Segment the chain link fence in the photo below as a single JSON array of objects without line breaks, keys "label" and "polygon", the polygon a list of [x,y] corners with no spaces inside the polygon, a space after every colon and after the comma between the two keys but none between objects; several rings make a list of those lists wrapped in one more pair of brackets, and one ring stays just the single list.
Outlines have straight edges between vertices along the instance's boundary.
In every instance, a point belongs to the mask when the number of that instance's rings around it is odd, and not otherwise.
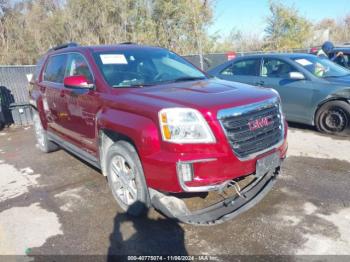
[{"label": "chain link fence", "polygon": [[303,48],[305,49],[294,49],[279,51],[272,51],[268,52],[262,51],[237,52],[216,53],[208,54],[204,54],[202,55],[203,59],[203,68],[201,68],[201,64],[200,61],[201,55],[199,54],[188,55],[182,56],[185,58],[193,64],[202,69],[206,71],[215,67],[227,61],[232,54],[234,54],[234,56],[242,56],[255,54],[272,53],[309,53],[311,49],[307,48]]},{"label": "chain link fence", "polygon": [[5,125],[9,125],[13,123],[17,125],[28,125],[32,123],[29,103],[28,88],[29,83],[28,82],[34,72],[35,66],[30,66],[21,65],[17,66],[0,66],[0,129]]}]

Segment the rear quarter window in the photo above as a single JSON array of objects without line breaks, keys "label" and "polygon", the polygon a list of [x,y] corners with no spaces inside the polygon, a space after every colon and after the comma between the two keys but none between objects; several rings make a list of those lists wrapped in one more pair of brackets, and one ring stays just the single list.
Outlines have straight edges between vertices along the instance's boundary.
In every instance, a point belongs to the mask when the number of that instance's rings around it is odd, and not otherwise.
[{"label": "rear quarter window", "polygon": [[38,58],[40,59],[38,60],[34,70],[33,79],[36,81],[40,80],[39,79],[40,73],[45,60],[45,57],[40,57],[42,58]]},{"label": "rear quarter window", "polygon": [[60,55],[54,55],[49,57],[44,73],[44,81],[47,81],[57,83],[63,83],[63,81],[65,73],[66,66],[67,56],[66,54],[62,54]]}]

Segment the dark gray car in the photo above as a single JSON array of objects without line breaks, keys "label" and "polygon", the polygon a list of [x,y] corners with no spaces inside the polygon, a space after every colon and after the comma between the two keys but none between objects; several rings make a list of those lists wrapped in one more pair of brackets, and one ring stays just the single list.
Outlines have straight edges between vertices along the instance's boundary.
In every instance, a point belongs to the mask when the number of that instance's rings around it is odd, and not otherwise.
[{"label": "dark gray car", "polygon": [[327,59],[323,59],[309,54],[297,54],[262,54],[239,57],[233,60],[229,61],[210,70],[208,73],[219,78],[231,81],[246,83],[251,85],[274,88],[280,94],[284,112],[288,121],[302,123],[316,126],[318,130],[328,133],[339,134],[344,134],[349,133],[350,125],[350,71],[334,63]]}]

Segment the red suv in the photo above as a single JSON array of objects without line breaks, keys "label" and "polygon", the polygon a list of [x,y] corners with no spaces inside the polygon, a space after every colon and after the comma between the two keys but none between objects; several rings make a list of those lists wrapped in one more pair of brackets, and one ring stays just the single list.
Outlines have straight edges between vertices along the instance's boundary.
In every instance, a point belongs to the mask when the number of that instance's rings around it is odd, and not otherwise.
[{"label": "red suv", "polygon": [[[52,49],[39,61],[30,92],[38,148],[45,152],[54,151],[61,146],[100,169],[107,178],[113,195],[121,208],[134,215],[139,215],[151,206],[168,216],[187,223],[200,224],[220,223],[231,218],[252,206],[266,194],[273,185],[287,150],[287,125],[283,117],[279,95],[270,88],[259,88],[212,78],[176,54],[165,49],[128,43],[110,46],[80,46],[70,43]],[[191,210],[184,198],[210,192],[208,196],[220,194],[220,199],[197,210]]]}]

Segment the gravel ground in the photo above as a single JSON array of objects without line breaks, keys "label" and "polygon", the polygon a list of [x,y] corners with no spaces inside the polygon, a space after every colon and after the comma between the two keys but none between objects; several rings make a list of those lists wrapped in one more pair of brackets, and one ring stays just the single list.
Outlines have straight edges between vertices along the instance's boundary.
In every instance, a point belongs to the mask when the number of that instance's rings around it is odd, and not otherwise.
[{"label": "gravel ground", "polygon": [[283,167],[283,171],[274,189],[256,206],[233,220],[223,224],[211,227],[197,227],[177,223],[160,215],[155,210],[150,210],[147,218],[131,218],[122,213],[112,197],[105,179],[97,170],[63,150],[48,154],[41,153],[35,146],[32,128],[11,128],[0,132],[0,254],[47,255],[55,255],[70,254],[75,255],[140,254],[238,255],[350,255],[350,139],[329,137],[319,134],[313,130],[298,126],[289,128],[289,153]]}]

